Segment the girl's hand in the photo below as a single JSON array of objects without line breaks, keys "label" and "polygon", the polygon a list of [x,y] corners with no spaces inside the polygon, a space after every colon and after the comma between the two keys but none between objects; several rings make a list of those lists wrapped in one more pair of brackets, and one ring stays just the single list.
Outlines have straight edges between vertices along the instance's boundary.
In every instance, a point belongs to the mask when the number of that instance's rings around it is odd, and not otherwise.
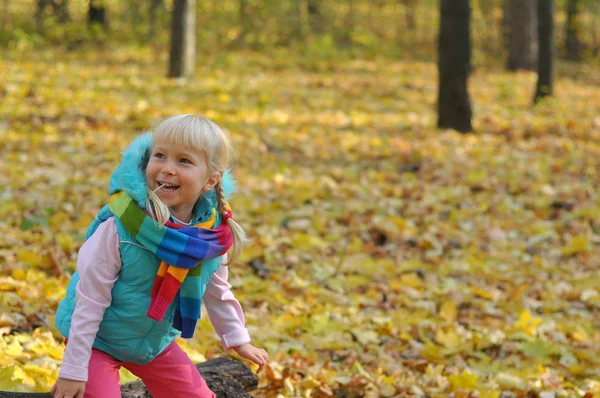
[{"label": "girl's hand", "polygon": [[80,398],[84,397],[85,386],[86,382],[59,378],[55,384],[52,388],[51,393],[54,398],[74,398],[72,397]]},{"label": "girl's hand", "polygon": [[245,343],[236,347],[232,347],[240,356],[253,362],[259,366],[259,367],[256,373],[260,373],[265,365],[267,364],[269,359],[268,354],[265,349],[255,347],[249,343]]}]

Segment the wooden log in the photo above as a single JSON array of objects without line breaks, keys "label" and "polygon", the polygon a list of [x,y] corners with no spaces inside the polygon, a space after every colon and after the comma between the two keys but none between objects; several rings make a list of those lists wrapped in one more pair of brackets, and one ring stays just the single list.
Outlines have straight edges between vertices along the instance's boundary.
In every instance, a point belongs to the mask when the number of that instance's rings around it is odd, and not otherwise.
[{"label": "wooden log", "polygon": [[[229,358],[224,357],[210,360],[200,364],[196,365],[198,369],[206,381],[210,389],[214,392],[218,398],[252,398],[247,392],[256,389],[258,384],[258,378],[250,369],[247,365],[239,361]],[[121,386],[122,398],[147,398],[151,397],[143,383],[139,380]],[[52,398],[50,392],[38,393],[8,392],[5,391],[0,391],[0,398]]]}]

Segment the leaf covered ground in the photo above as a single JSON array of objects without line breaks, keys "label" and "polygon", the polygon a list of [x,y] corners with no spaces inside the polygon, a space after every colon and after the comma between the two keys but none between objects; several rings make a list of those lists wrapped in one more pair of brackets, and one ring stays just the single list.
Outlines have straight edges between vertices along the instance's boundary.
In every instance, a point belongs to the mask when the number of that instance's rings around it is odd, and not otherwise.
[{"label": "leaf covered ground", "polygon": [[[214,120],[231,133],[236,150],[234,172],[240,188],[231,206],[254,242],[229,273],[254,341],[268,349],[272,359],[255,396],[375,396],[487,397],[514,396],[600,396],[600,275],[600,205],[598,169],[600,165],[600,70],[588,66],[560,65],[555,98],[533,108],[530,104],[536,77],[533,73],[509,73],[494,67],[475,69],[470,82],[477,134],[467,135],[435,130],[436,64],[392,60],[344,61],[303,69],[292,55],[284,53],[270,57],[249,53],[203,56],[192,83],[163,78],[166,61],[142,50],[6,53],[0,64],[0,390],[48,391],[57,376],[62,356],[62,340],[53,325],[53,314],[64,292],[87,226],[107,198],[107,182],[121,151],[134,136],[167,115],[196,112]],[[224,354],[207,319],[191,341],[180,342],[196,362]]]}]

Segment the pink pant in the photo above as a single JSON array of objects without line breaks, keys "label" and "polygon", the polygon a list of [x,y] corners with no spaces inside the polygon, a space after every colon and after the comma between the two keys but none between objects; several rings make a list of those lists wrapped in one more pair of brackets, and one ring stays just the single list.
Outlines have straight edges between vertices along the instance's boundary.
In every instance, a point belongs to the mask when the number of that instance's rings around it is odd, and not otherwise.
[{"label": "pink pant", "polygon": [[150,363],[143,365],[127,362],[122,362],[104,352],[93,349],[89,365],[89,376],[85,388],[85,398],[121,398],[119,368],[123,366],[135,375],[141,378],[153,398],[173,398],[177,397],[210,398],[215,398],[215,394],[209,389],[205,381],[187,355],[174,341],[159,355]]}]

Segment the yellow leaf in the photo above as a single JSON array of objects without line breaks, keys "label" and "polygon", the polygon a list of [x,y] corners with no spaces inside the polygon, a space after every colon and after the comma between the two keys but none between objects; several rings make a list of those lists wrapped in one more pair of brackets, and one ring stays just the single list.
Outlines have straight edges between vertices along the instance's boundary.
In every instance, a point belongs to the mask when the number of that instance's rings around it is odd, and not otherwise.
[{"label": "yellow leaf", "polygon": [[14,380],[18,380],[20,383],[25,385],[29,387],[35,387],[36,383],[34,378],[26,374],[26,373],[22,368],[18,366],[14,366],[14,371],[12,375],[12,379]]},{"label": "yellow leaf", "polygon": [[582,328],[580,326],[576,326],[571,332],[571,335],[574,340],[578,342],[587,342],[589,339],[588,333]]},{"label": "yellow leaf", "polygon": [[455,302],[451,300],[447,301],[445,301],[442,305],[440,309],[440,316],[445,320],[450,323],[454,322],[456,320],[457,314],[457,307]]},{"label": "yellow leaf", "polygon": [[19,357],[23,354],[23,349],[21,345],[17,340],[13,340],[6,348],[4,351],[4,354],[14,357]]},{"label": "yellow leaf", "polygon": [[487,170],[483,168],[473,168],[467,173],[466,180],[469,184],[474,184],[474,185],[482,183],[482,182],[487,180],[489,177]]},{"label": "yellow leaf", "polygon": [[451,328],[445,331],[441,328],[436,330],[435,341],[447,348],[455,347],[460,344],[461,340],[459,335]]},{"label": "yellow leaf", "polygon": [[69,251],[73,250],[76,243],[75,239],[74,238],[71,234],[63,233],[58,233],[55,237],[58,244],[60,248],[64,251]]},{"label": "yellow leaf", "polygon": [[498,373],[496,377],[496,381],[499,387],[503,389],[512,389],[525,390],[527,386],[525,381],[515,376],[505,373]]},{"label": "yellow leaf", "polygon": [[387,380],[382,382],[380,386],[380,390],[381,396],[386,397],[391,397],[396,396],[397,391],[395,387],[394,386],[392,381],[387,381]]},{"label": "yellow leaf", "polygon": [[29,377],[35,381],[36,385],[36,390],[45,391],[50,390],[58,376],[58,369],[51,369],[41,366],[31,364],[27,364],[23,366],[23,372]]},{"label": "yellow leaf", "polygon": [[542,323],[542,318],[532,317],[530,311],[522,311],[520,315],[519,319],[515,326],[516,330],[522,330],[530,335],[534,335],[537,327]]},{"label": "yellow leaf", "polygon": [[471,391],[475,389],[477,382],[477,374],[470,373],[465,370],[461,374],[457,375],[452,375],[447,378],[450,383],[453,391],[463,390],[467,391]]},{"label": "yellow leaf", "polygon": [[412,273],[405,274],[401,276],[400,280],[400,284],[404,286],[410,286],[408,287],[418,288],[423,286],[423,281],[417,274],[410,272]]},{"label": "yellow leaf", "polygon": [[310,376],[309,376],[301,382],[301,388],[304,389],[312,389],[321,385],[321,382],[320,382],[312,377]]},{"label": "yellow leaf", "polygon": [[398,230],[402,230],[405,228],[407,221],[405,218],[394,216],[390,216],[389,219],[398,229]]},{"label": "yellow leaf", "polygon": [[357,340],[358,340],[361,345],[365,346],[369,344],[378,344],[380,340],[379,339],[379,335],[377,332],[370,330],[359,330],[353,333],[353,334]]},{"label": "yellow leaf", "polygon": [[21,385],[20,381],[13,378],[15,366],[4,366],[0,368],[0,390],[5,391],[22,391],[23,386]]},{"label": "yellow leaf", "polygon": [[589,238],[585,235],[582,234],[574,237],[573,238],[570,243],[562,248],[561,251],[564,255],[571,255],[581,253],[589,250],[588,239]]},{"label": "yellow leaf", "polygon": [[63,354],[64,348],[58,344],[53,341],[41,341],[40,339],[36,339],[33,343],[27,345],[26,349],[34,353],[42,355],[47,355],[55,359],[59,360],[63,358]]},{"label": "yellow leaf", "polygon": [[474,286],[471,287],[471,292],[476,295],[480,297],[486,299],[491,300],[493,299],[493,295],[490,292],[478,287]]},{"label": "yellow leaf", "polygon": [[26,276],[26,272],[23,269],[19,268],[20,269],[15,269],[12,273],[12,277],[16,280],[20,280],[20,281],[24,280]]},{"label": "yellow leaf", "polygon": [[30,266],[34,267],[39,266],[43,263],[44,260],[42,256],[34,252],[30,251],[23,251],[18,254],[18,259]]},{"label": "yellow leaf", "polygon": [[478,389],[479,394],[479,398],[499,398],[502,391],[483,389]]},{"label": "yellow leaf", "polygon": [[260,257],[264,254],[264,249],[261,245],[255,244],[254,244],[243,250],[238,258],[237,262],[240,263],[246,263],[250,261],[255,258]]},{"label": "yellow leaf", "polygon": [[290,396],[294,394],[295,390],[292,380],[288,377],[287,376],[284,380],[284,386],[285,390]]}]

